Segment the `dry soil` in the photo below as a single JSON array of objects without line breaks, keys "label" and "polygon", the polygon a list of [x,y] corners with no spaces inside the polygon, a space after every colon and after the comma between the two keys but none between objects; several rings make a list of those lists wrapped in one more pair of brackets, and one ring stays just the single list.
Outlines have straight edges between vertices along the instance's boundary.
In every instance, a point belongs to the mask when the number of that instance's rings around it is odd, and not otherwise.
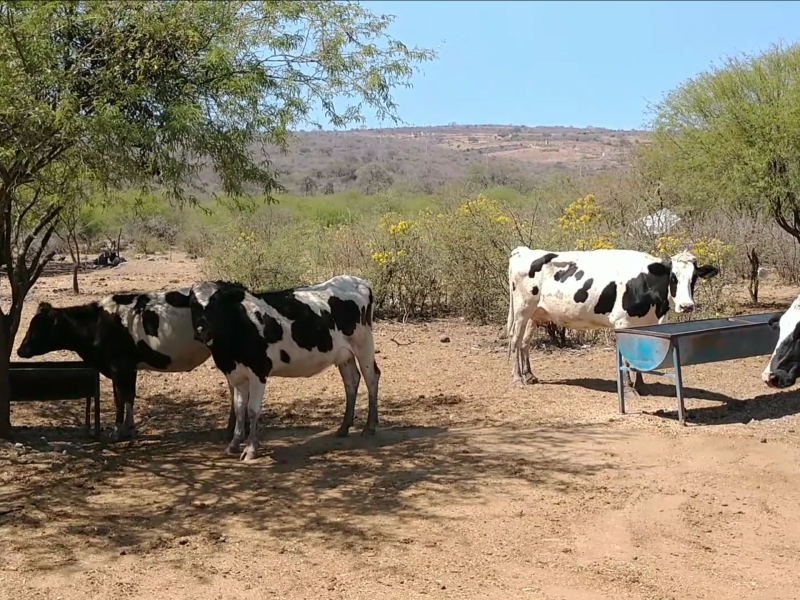
[{"label": "dry soil", "polygon": [[[365,389],[359,393],[356,431],[347,440],[330,437],[344,411],[342,384],[335,369],[309,380],[272,380],[267,394],[261,459],[248,465],[224,455],[223,428],[227,420],[227,386],[211,361],[188,374],[140,374],[137,413],[139,436],[134,442],[110,445],[84,437],[80,402],[14,405],[12,419],[18,431],[15,443],[0,443],[0,600],[137,598],[214,599],[514,599],[571,600],[800,598],[800,442],[800,396],[795,390],[772,394],[759,379],[766,357],[684,369],[691,417],[688,427],[677,425],[674,392],[655,377],[646,378],[655,395],[631,403],[629,415],[617,414],[613,350],[533,351],[534,370],[543,383],[525,388],[513,387],[500,330],[451,320],[418,325],[376,323],[381,379],[379,434],[368,440],[357,435],[365,416]],[[83,295],[72,296],[68,275],[43,278],[31,294],[18,342],[39,300],[61,305],[86,302],[116,291],[165,289],[198,280],[199,264],[178,255],[137,260],[82,276]],[[113,420],[111,388],[103,381],[103,422],[106,435]],[[775,306],[788,304],[792,290],[772,290]],[[46,359],[75,359],[65,352]]]}]

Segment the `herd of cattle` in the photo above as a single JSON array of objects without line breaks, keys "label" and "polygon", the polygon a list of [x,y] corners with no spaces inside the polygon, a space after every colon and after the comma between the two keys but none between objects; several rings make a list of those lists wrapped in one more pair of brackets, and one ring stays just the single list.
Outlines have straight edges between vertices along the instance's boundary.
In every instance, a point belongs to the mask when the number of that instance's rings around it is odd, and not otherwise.
[{"label": "herd of cattle", "polygon": [[[113,382],[116,415],[111,441],[130,439],[134,429],[133,411],[138,371],[189,372],[211,358],[228,381],[231,398],[228,453],[252,461],[258,453],[258,426],[268,377],[312,377],[335,364],[343,380],[346,400],[343,421],[335,435],[347,436],[354,423],[355,402],[362,375],[368,390],[368,416],[362,435],[374,435],[378,424],[378,388],[381,372],[376,362],[373,332],[374,293],[367,280],[343,274],[316,285],[255,294],[238,283],[208,280],[186,288],[166,292],[111,295],[97,302],[60,308],[41,302],[16,353],[23,359],[61,350],[73,351]],[[686,250],[666,260],[633,250],[606,250],[553,252],[520,247],[511,252],[508,268],[509,306],[507,325],[509,355],[513,352],[512,381],[522,384],[537,382],[530,365],[530,340],[536,326],[549,323],[573,329],[623,328],[663,323],[671,309],[686,314],[695,309],[694,293],[697,280],[713,278],[719,273],[715,266],[698,266],[696,258]],[[800,371],[800,296],[781,317],[770,320],[770,326],[779,331],[779,340],[762,377],[770,387],[783,388],[794,385]],[[636,382],[627,381],[628,392],[643,392],[642,373],[636,373]],[[240,453],[247,420],[250,426],[244,451]]]}]

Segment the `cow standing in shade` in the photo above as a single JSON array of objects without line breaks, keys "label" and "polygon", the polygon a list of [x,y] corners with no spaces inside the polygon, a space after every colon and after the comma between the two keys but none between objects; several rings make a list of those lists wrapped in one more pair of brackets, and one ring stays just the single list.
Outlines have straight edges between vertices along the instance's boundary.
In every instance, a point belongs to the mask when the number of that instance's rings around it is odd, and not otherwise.
[{"label": "cow standing in shade", "polygon": [[258,450],[258,422],[269,377],[311,377],[334,365],[338,367],[345,387],[346,403],[344,418],[335,435],[346,436],[354,421],[355,402],[362,374],[368,389],[369,405],[367,421],[361,435],[374,435],[378,422],[378,388],[380,371],[376,363],[373,334],[373,291],[365,280],[351,276],[338,276],[319,284],[274,292],[252,294],[238,284],[203,282],[192,287],[190,295],[192,318],[196,338],[210,348],[216,365],[225,375],[233,389],[236,421],[233,437],[225,452],[237,456],[243,438],[245,413],[250,419],[250,431],[245,449],[239,458],[248,461],[256,458]]},{"label": "cow standing in shade", "polygon": [[[694,290],[697,278],[708,279],[718,275],[718,269],[712,265],[699,266],[691,253],[684,251],[666,260],[638,251],[614,249],[583,251],[553,252],[520,246],[512,251],[509,261],[509,291],[510,295],[507,331],[509,338],[509,353],[514,352],[512,378],[515,383],[537,383],[530,365],[529,350],[532,327],[551,321],[558,326],[581,330],[646,326],[664,322],[671,307],[678,313],[691,313],[694,309]],[[626,391],[645,392],[642,374],[637,372],[635,382],[627,382]]]},{"label": "cow standing in shade", "polygon": [[56,308],[45,302],[41,303],[17,352],[18,356],[27,359],[54,351],[67,350],[75,352],[87,363],[112,380],[116,412],[112,441],[128,440],[134,433],[134,416],[133,412],[138,370],[166,372],[185,372],[193,370],[207,360],[211,353],[205,345],[195,339],[192,324],[188,288],[159,293],[115,294],[90,304]]},{"label": "cow standing in shade", "polygon": [[778,340],[769,362],[762,373],[762,379],[769,387],[781,389],[790,387],[795,384],[800,373],[800,295],[792,303],[787,311],[779,317],[772,317],[768,322],[770,327],[779,332]]}]

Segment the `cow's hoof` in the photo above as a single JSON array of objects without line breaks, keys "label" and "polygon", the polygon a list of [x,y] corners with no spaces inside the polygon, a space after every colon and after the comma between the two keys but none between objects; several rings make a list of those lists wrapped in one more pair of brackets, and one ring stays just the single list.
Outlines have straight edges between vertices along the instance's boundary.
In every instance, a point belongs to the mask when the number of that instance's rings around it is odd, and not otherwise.
[{"label": "cow's hoof", "polygon": [[634,388],[629,386],[627,386],[623,388],[623,396],[626,398],[639,398],[640,396],[639,392]]},{"label": "cow's hoof", "polygon": [[115,428],[112,432],[109,437],[109,441],[113,443],[121,442],[130,440],[132,437],[132,433],[129,429],[123,428]]},{"label": "cow's hoof", "polygon": [[531,374],[527,374],[524,379],[524,383],[528,385],[531,385],[539,383],[538,379],[535,375]]},{"label": "cow's hoof", "polygon": [[361,431],[361,436],[374,436],[376,433],[376,426],[372,425],[368,425]]},{"label": "cow's hoof", "polygon": [[635,392],[640,396],[648,396],[650,392],[648,386],[645,384],[640,384],[638,387],[634,387]]},{"label": "cow's hoof", "polygon": [[254,461],[257,457],[257,449],[251,446],[247,446],[240,456],[240,460],[245,462],[249,462]]},{"label": "cow's hoof", "polygon": [[225,454],[231,456],[238,456],[240,453],[240,445],[238,444],[232,445],[234,444],[230,444],[226,447],[225,452]]},{"label": "cow's hoof", "polygon": [[344,437],[348,437],[350,428],[350,426],[344,426],[344,425],[339,428],[338,428],[333,436],[342,438]]}]

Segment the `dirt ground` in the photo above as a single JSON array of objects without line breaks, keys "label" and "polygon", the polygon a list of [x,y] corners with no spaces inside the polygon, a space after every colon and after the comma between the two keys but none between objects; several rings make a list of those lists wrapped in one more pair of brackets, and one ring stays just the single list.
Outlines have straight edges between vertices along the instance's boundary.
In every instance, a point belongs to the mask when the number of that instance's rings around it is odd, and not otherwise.
[{"label": "dirt ground", "polygon": [[[189,374],[139,374],[138,440],[110,446],[83,436],[81,402],[14,405],[12,418],[19,437],[0,448],[0,599],[192,598],[201,599],[514,599],[571,600],[800,598],[800,416],[800,394],[794,391],[772,394],[759,379],[766,357],[685,369],[691,419],[687,427],[677,425],[675,395],[655,377],[646,377],[655,395],[631,403],[629,415],[617,413],[613,351],[606,349],[531,353],[541,384],[525,388],[513,387],[499,327],[476,327],[456,320],[417,325],[376,323],[381,371],[380,432],[368,440],[357,435],[367,413],[364,385],[359,395],[356,430],[347,440],[330,437],[345,409],[342,385],[334,369],[310,380],[273,380],[268,390],[261,459],[246,465],[224,455],[223,429],[227,419],[227,387],[211,361]],[[61,305],[93,300],[113,291],[167,289],[199,279],[198,264],[180,255],[137,260],[82,276],[84,291],[78,301],[69,291],[69,275],[44,278],[31,293],[18,343],[39,300]],[[114,423],[110,386],[103,381],[103,434]],[[776,303],[787,305],[792,291],[780,290]],[[47,359],[75,358],[62,352]]]}]

